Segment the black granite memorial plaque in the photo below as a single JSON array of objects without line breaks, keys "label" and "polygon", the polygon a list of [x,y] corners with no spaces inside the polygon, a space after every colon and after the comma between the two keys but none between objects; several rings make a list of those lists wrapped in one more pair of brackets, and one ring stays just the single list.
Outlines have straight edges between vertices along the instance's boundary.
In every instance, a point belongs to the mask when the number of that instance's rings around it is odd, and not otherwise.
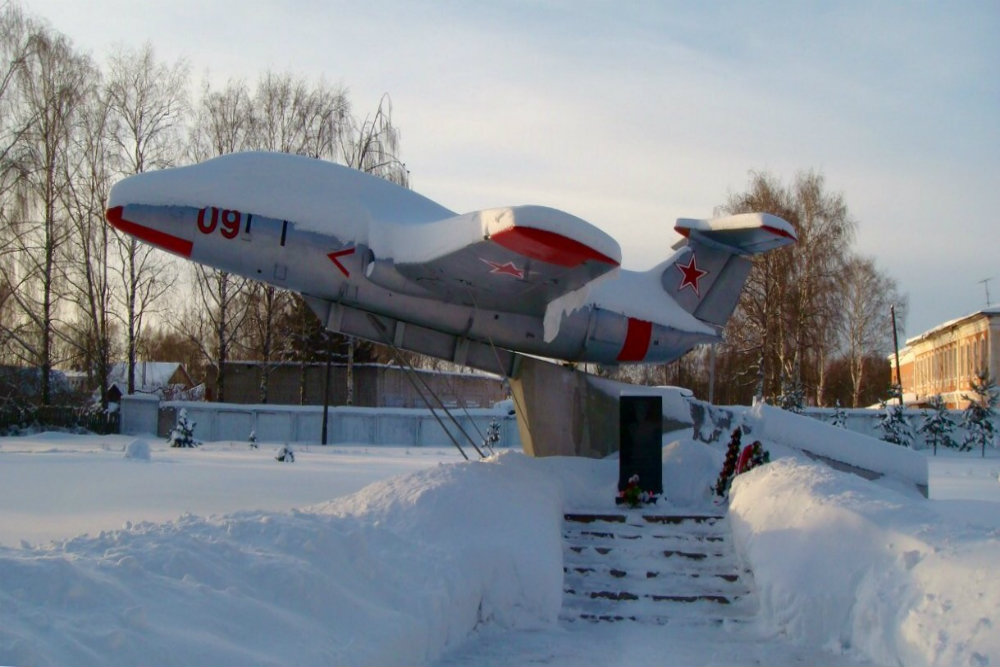
[{"label": "black granite memorial plaque", "polygon": [[662,396],[620,396],[620,465],[618,491],[624,491],[633,475],[639,475],[639,486],[641,490],[659,496],[662,492]]}]

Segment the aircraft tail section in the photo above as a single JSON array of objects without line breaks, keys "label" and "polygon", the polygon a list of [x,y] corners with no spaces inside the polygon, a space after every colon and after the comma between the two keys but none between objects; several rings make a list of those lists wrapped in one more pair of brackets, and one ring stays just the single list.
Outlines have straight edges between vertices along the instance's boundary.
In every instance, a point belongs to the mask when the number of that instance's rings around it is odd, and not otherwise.
[{"label": "aircraft tail section", "polygon": [[785,246],[798,240],[793,227],[785,220],[769,214],[752,213],[735,215],[711,220],[678,219],[675,228],[687,240],[679,242],[675,256],[659,267],[663,289],[685,310],[700,320],[720,328],[725,325],[734,310],[751,267],[750,256]]}]

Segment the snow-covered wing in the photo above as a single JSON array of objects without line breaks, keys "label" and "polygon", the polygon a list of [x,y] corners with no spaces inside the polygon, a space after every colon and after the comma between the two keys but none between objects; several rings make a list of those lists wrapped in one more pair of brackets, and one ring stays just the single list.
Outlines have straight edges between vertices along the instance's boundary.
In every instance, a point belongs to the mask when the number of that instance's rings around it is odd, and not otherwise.
[{"label": "snow-covered wing", "polygon": [[621,259],[620,247],[614,239],[584,220],[558,210],[540,206],[523,206],[475,212],[427,224],[378,230],[370,239],[375,261],[368,271],[369,279],[386,287],[413,294],[428,294],[448,302],[513,312],[543,314],[551,301],[583,286],[619,266]]}]

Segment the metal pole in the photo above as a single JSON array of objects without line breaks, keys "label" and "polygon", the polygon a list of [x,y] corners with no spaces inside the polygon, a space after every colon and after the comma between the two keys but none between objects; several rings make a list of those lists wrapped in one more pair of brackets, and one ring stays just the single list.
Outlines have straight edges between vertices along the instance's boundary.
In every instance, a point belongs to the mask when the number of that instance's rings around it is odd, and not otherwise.
[{"label": "metal pole", "polygon": [[896,375],[896,383],[899,389],[899,403],[900,407],[903,407],[903,392],[901,378],[898,338],[894,305],[891,305],[890,308],[895,355]]},{"label": "metal pole", "polygon": [[709,348],[710,365],[709,372],[709,392],[708,401],[710,404],[714,404],[715,372],[715,368],[716,358],[715,351],[716,353],[715,344],[711,344]]},{"label": "metal pole", "polygon": [[330,347],[329,334],[326,334],[326,359],[323,408],[321,444],[327,446],[328,438],[328,417],[330,397],[331,371],[331,365],[332,353]]},{"label": "metal pole", "polygon": [[351,336],[347,336],[348,347],[346,377],[347,390],[346,399],[346,405],[353,405],[354,393],[354,338]]}]

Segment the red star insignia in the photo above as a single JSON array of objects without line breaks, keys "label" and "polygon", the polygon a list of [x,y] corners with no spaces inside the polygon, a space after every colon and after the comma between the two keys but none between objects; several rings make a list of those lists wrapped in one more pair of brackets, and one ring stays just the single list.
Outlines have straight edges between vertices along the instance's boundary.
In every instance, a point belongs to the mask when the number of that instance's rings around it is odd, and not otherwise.
[{"label": "red star insignia", "polygon": [[482,261],[492,267],[490,273],[495,274],[508,275],[520,279],[524,279],[524,271],[516,267],[513,262],[509,261],[503,264],[480,258]]},{"label": "red star insignia", "polygon": [[695,255],[692,254],[689,262],[686,266],[678,262],[674,264],[682,274],[682,279],[677,291],[679,292],[689,285],[696,294],[700,298],[699,281],[703,276],[708,274],[708,272],[697,267]]}]

